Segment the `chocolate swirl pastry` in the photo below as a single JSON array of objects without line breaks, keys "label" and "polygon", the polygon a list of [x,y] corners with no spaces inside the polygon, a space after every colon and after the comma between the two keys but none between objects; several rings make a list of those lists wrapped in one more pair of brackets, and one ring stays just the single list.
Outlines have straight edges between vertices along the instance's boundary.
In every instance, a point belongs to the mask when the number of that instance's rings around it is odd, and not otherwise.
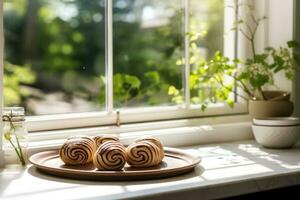
[{"label": "chocolate swirl pastry", "polygon": [[92,144],[96,145],[95,144],[95,142],[92,137],[84,135],[74,135],[76,136],[71,136],[67,138],[67,140],[76,139],[80,139],[89,140],[91,143]]},{"label": "chocolate swirl pastry", "polygon": [[159,147],[160,151],[160,156],[162,160],[164,157],[164,149],[162,144],[160,140],[156,138],[149,136],[146,137],[144,137],[135,141],[136,143],[142,141],[147,141],[151,142],[155,144]]},{"label": "chocolate swirl pastry", "polygon": [[96,167],[100,170],[122,170],[126,163],[127,158],[126,153],[125,147],[120,143],[115,141],[107,141],[100,145],[95,154],[93,158],[93,162]]},{"label": "chocolate swirl pastry", "polygon": [[117,136],[113,135],[104,135],[100,136],[94,136],[93,138],[97,146],[98,147],[105,142],[110,141],[114,141],[119,142],[119,138]]},{"label": "chocolate swirl pastry", "polygon": [[86,164],[92,161],[94,153],[96,150],[96,145],[94,141],[94,140],[87,136],[75,136],[67,139],[65,143],[62,146],[59,151],[59,155],[61,159],[65,164],[72,165],[79,165]]},{"label": "chocolate swirl pastry", "polygon": [[154,143],[146,140],[143,140],[132,144],[126,148],[127,156],[127,160],[128,164],[134,167],[148,167],[158,165],[162,160],[161,152],[159,147]]}]

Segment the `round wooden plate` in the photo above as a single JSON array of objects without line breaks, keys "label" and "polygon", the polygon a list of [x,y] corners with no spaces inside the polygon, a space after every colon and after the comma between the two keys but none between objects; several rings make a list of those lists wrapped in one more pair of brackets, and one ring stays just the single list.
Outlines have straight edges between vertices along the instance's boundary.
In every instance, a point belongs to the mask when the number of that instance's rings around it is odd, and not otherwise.
[{"label": "round wooden plate", "polygon": [[38,153],[31,156],[29,160],[35,166],[41,171],[53,175],[57,176],[70,178],[74,179],[97,180],[143,180],[170,177],[186,173],[193,171],[195,167],[200,163],[201,159],[186,152],[185,151],[173,148],[164,148],[165,153],[165,157],[160,165],[154,167],[144,168],[134,168],[126,165],[122,171],[99,171],[91,164],[75,166],[65,165],[61,160],[58,155],[58,151],[47,151]]}]

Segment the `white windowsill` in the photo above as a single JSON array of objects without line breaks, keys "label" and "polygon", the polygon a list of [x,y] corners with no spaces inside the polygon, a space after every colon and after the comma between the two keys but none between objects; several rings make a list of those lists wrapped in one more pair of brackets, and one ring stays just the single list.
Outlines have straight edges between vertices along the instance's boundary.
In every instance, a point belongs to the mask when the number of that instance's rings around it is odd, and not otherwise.
[{"label": "white windowsill", "polygon": [[[224,103],[212,104],[203,112],[199,105],[193,105],[187,108],[182,105],[172,106],[166,106],[134,108],[128,108],[120,110],[120,114],[121,124],[132,123],[139,123],[155,121],[161,121],[173,119],[173,120],[180,119],[185,119],[199,117],[205,117],[222,115],[245,114],[247,113],[247,105],[241,102],[239,103],[235,103],[235,106],[232,108],[225,104]],[[29,131],[45,131],[72,128],[92,127],[99,126],[104,126],[115,125],[116,121],[116,112],[87,112],[85,113],[77,113],[61,114],[27,117],[26,122]]]},{"label": "white windowsill", "polygon": [[178,120],[174,120],[158,122],[150,122],[146,123],[121,125],[121,127],[109,126],[86,128],[48,131],[34,132],[30,133],[29,138],[29,154],[44,150],[54,149],[59,148],[68,136],[81,135],[86,135],[115,134],[119,136],[123,144],[128,145],[136,139],[142,136],[149,135],[159,138],[165,146],[175,147],[223,142],[227,142],[253,139],[250,125],[251,123],[248,115],[237,115],[233,116],[225,116]]},{"label": "white windowsill", "polygon": [[46,175],[37,171],[33,166],[29,165],[27,169],[23,169],[7,168],[0,171],[0,198],[4,200],[9,200],[20,199],[24,200],[41,199],[62,199],[66,200],[71,199],[105,200],[114,199],[141,199],[145,200],[149,199],[153,200],[160,199],[168,200],[185,199],[195,199],[201,197],[201,199],[212,199],[221,198],[273,189],[300,184],[300,166],[299,161],[300,145],[293,149],[281,150],[277,150],[263,149],[254,140],[229,143],[224,143],[205,145],[200,145],[184,148],[191,153],[202,157],[202,161],[195,171],[191,173],[171,178],[145,181],[116,182],[84,181],[67,179]]}]

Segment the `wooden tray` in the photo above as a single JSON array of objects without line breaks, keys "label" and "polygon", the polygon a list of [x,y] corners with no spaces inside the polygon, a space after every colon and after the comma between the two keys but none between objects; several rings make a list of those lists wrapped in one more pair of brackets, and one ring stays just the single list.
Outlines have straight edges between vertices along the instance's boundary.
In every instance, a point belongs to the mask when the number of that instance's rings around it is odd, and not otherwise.
[{"label": "wooden tray", "polygon": [[57,176],[70,178],[74,179],[97,180],[137,180],[154,179],[161,178],[170,177],[186,173],[193,171],[195,167],[200,163],[201,159],[185,152],[185,151],[173,148],[164,148],[165,152],[165,157],[160,165],[154,167],[146,168],[137,168],[129,167],[127,164],[122,171],[99,171],[91,164],[76,166],[65,165],[61,160],[58,155],[58,151],[47,151],[38,153],[31,156],[29,160],[35,166],[41,171],[53,175]]}]

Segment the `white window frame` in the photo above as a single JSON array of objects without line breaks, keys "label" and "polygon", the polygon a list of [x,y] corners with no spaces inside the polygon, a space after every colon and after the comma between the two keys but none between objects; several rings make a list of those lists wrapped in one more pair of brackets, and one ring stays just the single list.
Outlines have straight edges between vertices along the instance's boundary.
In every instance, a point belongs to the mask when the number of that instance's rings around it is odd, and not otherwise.
[{"label": "white window frame", "polygon": [[[71,128],[77,128],[94,126],[113,125],[116,121],[116,113],[113,107],[113,34],[113,9],[112,0],[106,0],[106,22],[105,26],[106,32],[106,112],[90,112],[80,113],[60,114],[36,116],[26,117],[29,132]],[[184,92],[185,102],[183,105],[171,106],[162,106],[142,108],[120,109],[121,123],[129,123],[142,122],[157,121],[171,119],[176,119],[200,117],[216,115],[222,115],[243,114],[247,113],[247,107],[245,102],[237,102],[233,108],[231,108],[224,103],[220,103],[215,105],[211,105],[205,112],[201,111],[200,106],[190,105],[189,77],[190,73],[190,67],[188,62],[186,62],[183,78],[184,82],[185,94]],[[224,44],[225,55],[230,56],[235,56],[237,51],[236,39],[237,35],[233,32],[227,35]],[[182,0],[184,11],[185,32],[186,34],[189,30],[189,19],[188,15],[189,11],[189,0]],[[185,47],[184,53],[187,60],[189,57],[189,37],[185,34]],[[224,17],[226,21],[235,19],[231,13],[227,11]],[[224,0],[224,3],[232,5],[235,0]],[[3,63],[2,62],[0,76],[1,82],[3,77]],[[0,52],[2,57],[3,55],[3,45]],[[3,96],[1,88],[0,94],[1,98]],[[1,0],[1,7],[3,7],[3,3]],[[1,31],[3,31],[3,24],[1,27]],[[2,21],[4,16],[0,16]],[[3,58],[0,61],[3,62]]]},{"label": "white window frame", "polygon": [[4,89],[3,82],[4,63],[4,40],[3,21],[3,4],[1,0],[0,11],[0,112],[1,116],[0,123],[0,169],[4,164],[4,158],[3,160],[4,154],[2,146],[2,138],[3,140],[2,129],[3,125],[2,118],[3,98],[3,87]]}]

